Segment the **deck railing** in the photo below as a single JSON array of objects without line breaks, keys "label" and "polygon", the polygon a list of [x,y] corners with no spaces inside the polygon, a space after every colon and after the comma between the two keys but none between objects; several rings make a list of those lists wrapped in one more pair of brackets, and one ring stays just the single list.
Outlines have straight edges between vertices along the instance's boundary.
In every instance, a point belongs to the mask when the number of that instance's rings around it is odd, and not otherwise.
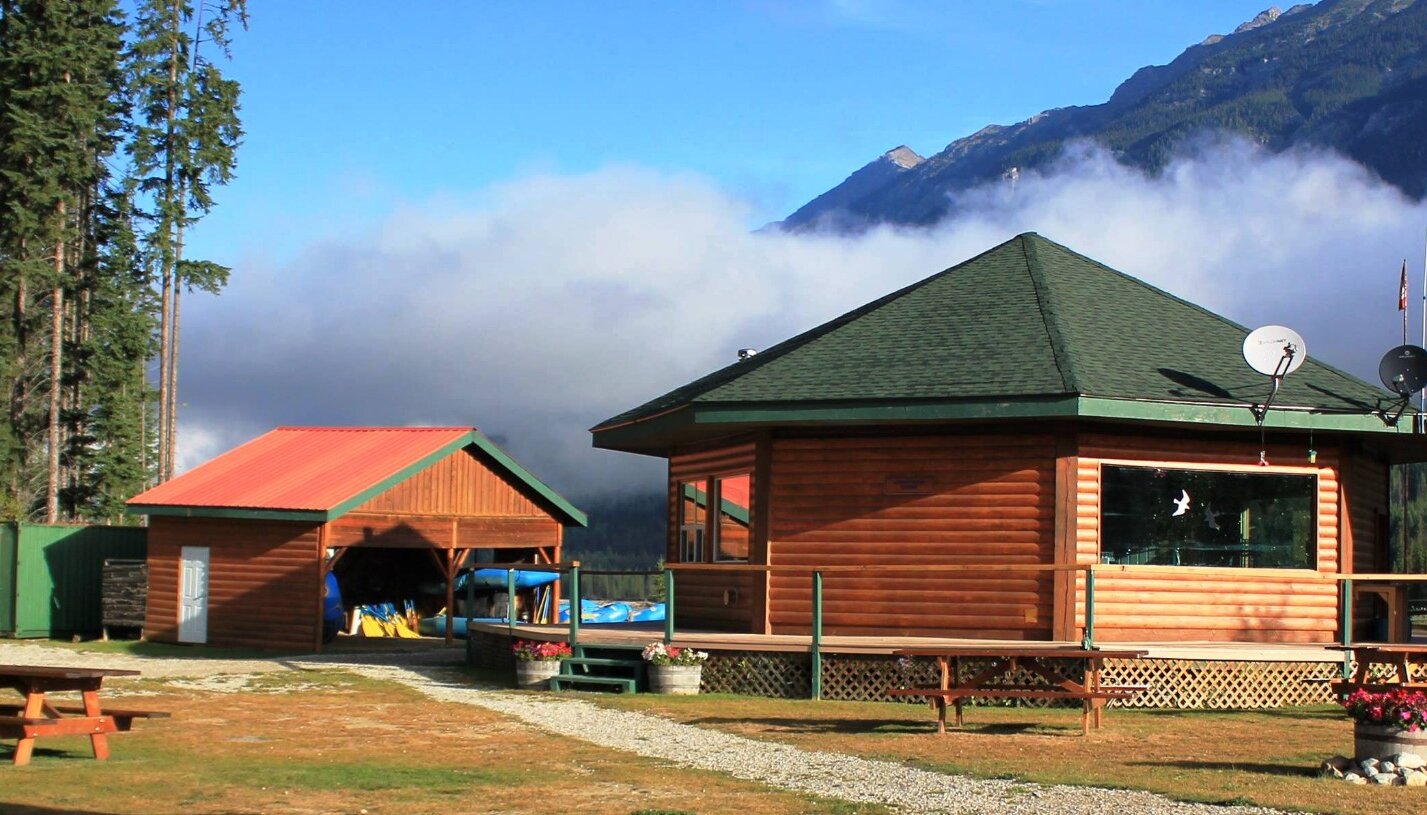
[{"label": "deck railing", "polygon": [[[667,644],[675,639],[677,572],[768,573],[809,574],[812,592],[810,629],[811,698],[821,699],[824,575],[846,573],[965,573],[1050,572],[1085,573],[1084,606],[1084,627],[1081,645],[1087,649],[1095,648],[1095,598],[1097,573],[1139,573],[1159,572],[1182,576],[1193,574],[1219,576],[1234,573],[1223,568],[1110,564],[945,564],[899,565],[885,564],[808,566],[762,565],[742,563],[667,563],[663,569],[637,570],[583,569],[578,560],[560,564],[482,564],[482,568],[506,568],[508,597],[515,597],[516,571],[539,571],[563,573],[569,577],[569,645],[578,649],[581,623],[581,574],[663,576],[666,609],[663,639]],[[1352,645],[1353,586],[1362,583],[1427,583],[1427,574],[1357,573],[1328,573],[1291,570],[1253,570],[1253,580],[1273,582],[1330,582],[1340,584],[1341,645]],[[468,634],[474,599],[474,583],[467,583]],[[509,601],[507,623],[512,632],[517,626],[515,602]],[[1344,670],[1346,676],[1350,658],[1345,651]],[[558,621],[558,608],[552,611]]]}]

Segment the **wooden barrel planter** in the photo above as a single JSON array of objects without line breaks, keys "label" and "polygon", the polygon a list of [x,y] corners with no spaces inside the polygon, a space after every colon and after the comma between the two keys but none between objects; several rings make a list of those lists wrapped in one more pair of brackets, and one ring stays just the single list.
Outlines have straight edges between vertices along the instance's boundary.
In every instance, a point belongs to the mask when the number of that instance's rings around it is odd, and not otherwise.
[{"label": "wooden barrel planter", "polygon": [[1414,753],[1427,759],[1427,731],[1411,732],[1392,727],[1359,723],[1355,723],[1355,757],[1360,760],[1366,758],[1386,759],[1401,753]]},{"label": "wooden barrel planter", "polygon": [[521,689],[532,690],[550,690],[550,680],[560,672],[561,660],[516,661],[516,686]]},{"label": "wooden barrel planter", "polygon": [[649,684],[651,692],[682,695],[696,695],[700,689],[702,665],[650,665],[648,669]]}]

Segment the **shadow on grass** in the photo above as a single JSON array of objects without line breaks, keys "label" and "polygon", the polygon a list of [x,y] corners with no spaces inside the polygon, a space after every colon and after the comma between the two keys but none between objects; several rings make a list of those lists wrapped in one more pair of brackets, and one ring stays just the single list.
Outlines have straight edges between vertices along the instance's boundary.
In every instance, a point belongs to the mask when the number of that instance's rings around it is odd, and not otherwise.
[{"label": "shadow on grass", "polygon": [[1296,707],[1272,709],[1226,710],[1176,709],[1113,709],[1115,713],[1123,713],[1152,719],[1161,718],[1173,718],[1182,719],[1243,716],[1259,716],[1271,718],[1318,721],[1346,721],[1343,709],[1335,704],[1310,707]]},{"label": "shadow on grass", "polygon": [[[808,719],[784,717],[701,717],[687,720],[687,724],[717,727],[735,725],[762,727],[783,732],[803,734],[883,734],[936,735],[936,723],[934,719],[924,723],[916,721],[841,717],[829,719]],[[968,735],[997,735],[1033,733],[1037,735],[1080,735],[1079,726],[1065,729],[1033,723],[969,723],[960,728],[949,724],[945,736]]]},{"label": "shadow on grass", "polygon": [[1241,772],[1283,777],[1317,778],[1316,768],[1311,768],[1298,764],[1277,764],[1246,762],[1185,761],[1159,761],[1127,762],[1127,766],[1178,768],[1176,769]]}]

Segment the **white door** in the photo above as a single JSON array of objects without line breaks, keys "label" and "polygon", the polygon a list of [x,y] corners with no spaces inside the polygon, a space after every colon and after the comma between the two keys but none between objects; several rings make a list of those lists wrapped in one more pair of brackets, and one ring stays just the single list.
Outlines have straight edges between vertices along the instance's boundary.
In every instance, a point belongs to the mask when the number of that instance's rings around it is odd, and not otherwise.
[{"label": "white door", "polygon": [[181,551],[181,578],[179,612],[179,642],[190,643],[207,643],[207,631],[209,567],[209,547],[185,547]]}]

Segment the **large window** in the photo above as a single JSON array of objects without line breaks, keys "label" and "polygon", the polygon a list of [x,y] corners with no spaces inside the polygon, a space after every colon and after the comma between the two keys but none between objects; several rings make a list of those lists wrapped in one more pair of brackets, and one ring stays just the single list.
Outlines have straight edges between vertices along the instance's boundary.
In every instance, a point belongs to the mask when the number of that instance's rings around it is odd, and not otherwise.
[{"label": "large window", "polygon": [[750,476],[745,473],[679,483],[679,557],[681,562],[704,562],[709,555],[715,561],[747,561],[749,556],[750,520]]},{"label": "large window", "polygon": [[1263,568],[1315,568],[1317,478],[1312,475],[1157,468],[1102,465],[1101,560],[1106,563]]}]

